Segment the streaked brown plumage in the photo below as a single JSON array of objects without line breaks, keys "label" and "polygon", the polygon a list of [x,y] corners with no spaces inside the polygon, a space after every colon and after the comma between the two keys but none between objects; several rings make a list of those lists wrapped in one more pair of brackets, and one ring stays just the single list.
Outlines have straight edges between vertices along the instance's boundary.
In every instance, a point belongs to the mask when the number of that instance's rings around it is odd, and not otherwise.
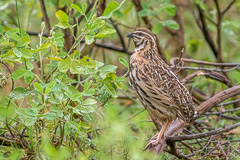
[{"label": "streaked brown plumage", "polygon": [[134,54],[131,56],[130,63],[130,81],[132,86],[139,98],[142,103],[149,113],[151,117],[156,119],[162,123],[162,128],[159,134],[158,133],[157,141],[160,141],[164,133],[171,121],[176,120],[174,119],[179,118],[186,122],[189,122],[194,114],[194,104],[189,92],[174,72],[172,72],[168,65],[160,58],[156,45],[156,39],[152,32],[145,28],[140,28],[127,35],[127,37],[131,37],[133,39],[135,46]]}]

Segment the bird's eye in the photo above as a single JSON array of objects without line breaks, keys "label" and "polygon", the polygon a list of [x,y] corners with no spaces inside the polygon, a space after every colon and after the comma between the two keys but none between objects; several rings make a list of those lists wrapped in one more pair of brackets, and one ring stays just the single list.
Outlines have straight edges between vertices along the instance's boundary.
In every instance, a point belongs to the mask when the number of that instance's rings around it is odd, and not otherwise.
[{"label": "bird's eye", "polygon": [[142,34],[140,33],[137,35],[142,36]]}]

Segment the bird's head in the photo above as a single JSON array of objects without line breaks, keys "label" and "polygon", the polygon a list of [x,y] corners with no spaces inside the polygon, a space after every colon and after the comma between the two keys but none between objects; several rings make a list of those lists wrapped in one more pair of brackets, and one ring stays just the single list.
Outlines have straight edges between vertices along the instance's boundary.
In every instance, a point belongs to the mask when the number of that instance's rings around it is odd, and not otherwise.
[{"label": "bird's head", "polygon": [[156,47],[156,38],[152,32],[148,29],[144,28],[139,28],[137,29],[131,33],[127,34],[127,37],[129,37],[133,39],[135,46],[135,50],[140,50],[144,48],[151,48]]}]

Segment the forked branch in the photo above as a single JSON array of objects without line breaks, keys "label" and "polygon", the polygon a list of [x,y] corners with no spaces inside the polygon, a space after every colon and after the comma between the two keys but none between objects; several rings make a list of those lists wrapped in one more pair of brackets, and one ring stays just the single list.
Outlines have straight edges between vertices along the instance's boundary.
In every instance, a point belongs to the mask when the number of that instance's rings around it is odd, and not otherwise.
[{"label": "forked branch", "polygon": [[[202,115],[211,110],[212,108],[220,103],[225,100],[233,96],[240,94],[240,85],[237,85],[230,88],[220,92],[211,98],[206,101],[202,103],[195,109],[198,113],[198,117],[195,118],[195,120],[201,116]],[[149,146],[149,148],[148,149],[157,153],[161,153],[168,145],[168,142],[171,142],[171,138],[181,133],[185,127],[189,126],[192,123],[187,123],[182,121],[182,120],[177,119],[171,123],[169,127],[165,133],[165,137],[163,138],[161,142],[154,146]],[[238,123],[233,126],[235,127],[239,125],[239,123]]]}]

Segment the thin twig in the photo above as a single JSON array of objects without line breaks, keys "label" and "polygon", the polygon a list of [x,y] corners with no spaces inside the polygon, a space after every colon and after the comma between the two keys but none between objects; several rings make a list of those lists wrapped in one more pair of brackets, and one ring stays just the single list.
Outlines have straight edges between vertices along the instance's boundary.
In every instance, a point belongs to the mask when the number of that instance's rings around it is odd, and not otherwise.
[{"label": "thin twig", "polygon": [[194,78],[199,76],[203,76],[208,77],[223,83],[227,85],[231,84],[231,81],[230,81],[223,75],[217,72],[211,71],[212,72],[197,71],[189,75],[182,80],[183,83],[185,84],[189,82]]},{"label": "thin twig", "polygon": [[[0,63],[2,63],[7,69],[11,76],[12,73],[8,66],[1,60],[0,59]],[[12,87],[11,91],[15,90],[14,89],[14,80],[11,78],[12,83]]]},{"label": "thin twig", "polygon": [[114,27],[119,37],[120,41],[122,45],[123,50],[126,50],[126,46],[122,35],[120,29],[118,27],[110,17],[110,20]]},{"label": "thin twig", "polygon": [[217,45],[218,49],[217,56],[217,60],[218,62],[222,62],[223,61],[222,58],[222,38],[221,34],[222,24],[222,16],[219,4],[219,1],[218,0],[214,0],[217,10]]},{"label": "thin twig", "polygon": [[223,69],[211,68],[195,67],[191,67],[185,66],[187,67],[181,67],[181,69],[184,69],[197,70],[211,71],[222,72],[228,72],[236,69],[240,67],[240,65],[227,69]]},{"label": "thin twig", "polygon": [[223,10],[221,14],[224,15],[232,6],[235,2],[237,0],[233,0],[230,4],[229,2],[229,5]]},{"label": "thin twig", "polygon": [[[93,0],[92,3],[90,3],[85,12],[85,15],[87,15],[94,5],[96,1],[97,0]],[[78,20],[78,23],[79,25],[84,18],[84,15],[81,15]]]},{"label": "thin twig", "polygon": [[216,129],[212,131],[201,133],[189,135],[184,135],[172,137],[167,137],[167,139],[170,139],[168,140],[175,142],[177,141],[188,140],[202,138],[211,136],[212,135],[216,135],[220,134],[224,132],[226,132],[230,130],[234,129],[240,126],[240,122],[238,123],[237,123],[233,125],[228,126],[224,128]]},{"label": "thin twig", "polygon": [[51,27],[49,18],[47,14],[47,10],[46,9],[44,0],[39,0],[41,8],[41,9],[43,15],[43,19],[45,23],[47,31],[46,35],[47,34],[48,36],[50,33]]},{"label": "thin twig", "polygon": [[217,58],[218,54],[218,52],[214,43],[213,39],[211,37],[209,32],[207,28],[207,23],[206,23],[204,15],[202,10],[198,5],[197,7],[199,14],[200,19],[202,26],[201,24],[201,28],[200,28],[203,34],[205,39],[207,42],[209,46],[213,52],[216,58]]},{"label": "thin twig", "polygon": [[[198,116],[191,121],[193,121],[198,118],[205,113],[209,111],[215,106],[225,100],[233,96],[240,94],[240,85],[237,85],[225,90],[220,92],[206,101],[200,104],[195,110],[197,112]],[[166,130],[165,135],[166,136],[162,138],[161,143],[159,143],[155,145],[148,149],[157,153],[161,153],[167,146],[167,141],[166,137],[172,137],[177,135],[181,133],[185,127],[189,126],[190,124],[178,119],[172,122],[171,121],[170,127]],[[214,131],[215,133],[215,134],[238,127],[240,124],[240,122],[234,125]],[[204,135],[200,135],[200,137],[205,137]],[[210,134],[207,136],[211,136],[213,134]],[[189,135],[187,136],[191,136],[193,135]]]},{"label": "thin twig", "polygon": [[[205,65],[217,67],[232,67],[239,66],[240,64],[240,63],[217,63],[205,61],[201,61],[193,59],[183,58],[180,59],[186,63],[193,63],[201,65]],[[170,64],[172,67],[175,66],[176,62],[177,64],[176,60],[177,61],[179,57],[174,57],[170,60]]]}]

